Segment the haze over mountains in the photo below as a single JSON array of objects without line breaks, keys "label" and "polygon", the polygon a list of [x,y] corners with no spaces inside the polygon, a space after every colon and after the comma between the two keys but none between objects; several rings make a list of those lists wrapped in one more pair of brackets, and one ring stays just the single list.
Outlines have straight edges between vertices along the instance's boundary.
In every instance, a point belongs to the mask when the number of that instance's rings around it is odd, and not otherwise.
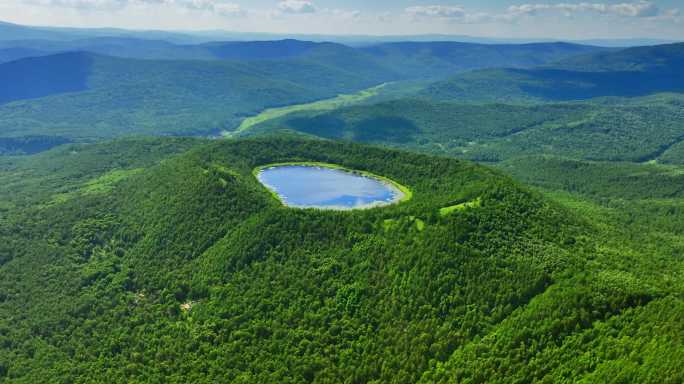
[{"label": "haze over mountains", "polygon": [[[0,383],[168,383],[533,383],[577,382],[678,384],[684,382],[684,107],[684,42],[622,48],[561,42],[509,43],[386,38],[311,39],[225,38],[226,34],[24,27],[4,23],[0,25]],[[263,166],[333,167],[403,186],[406,200],[385,207],[344,211],[289,208],[254,177]]]},{"label": "haze over mountains", "polygon": [[386,43],[355,48],[336,43],[323,43],[292,40],[179,44],[161,40],[145,40],[127,37],[93,37],[74,40],[34,40],[5,42],[0,54],[7,61],[0,65],[0,76],[5,87],[0,91],[0,125],[6,148],[18,149],[23,145],[41,149],[40,142],[53,143],[113,137],[130,134],[214,135],[235,130],[244,118],[269,108],[330,98],[342,93],[352,93],[383,83],[396,83],[374,99],[405,97],[454,102],[505,102],[566,101],[608,96],[634,97],[682,90],[684,83],[679,70],[684,53],[680,44],[618,49],[562,43],[506,44],[479,44],[455,42],[410,42]]},{"label": "haze over mountains", "polygon": [[[41,56],[16,59],[17,51],[7,51],[13,61],[0,64],[0,75],[5,86],[0,92],[0,118],[1,136],[22,143],[27,136],[49,141],[84,140],[138,133],[207,135],[234,130],[245,116],[257,113],[266,108],[307,102],[357,91],[386,82],[440,79],[467,70],[499,66],[524,67],[550,63],[579,54],[601,51],[605,48],[559,43],[546,43],[515,45],[485,45],[449,42],[433,43],[392,43],[360,48],[354,48],[339,44],[284,40],[268,42],[219,42],[194,45],[178,45],[166,42],[116,38],[96,38],[71,42],[28,41],[23,53],[33,55],[39,49]],[[50,54],[50,50],[64,53]]]},{"label": "haze over mountains", "polygon": [[[134,38],[148,40],[162,40],[180,44],[198,43],[217,41],[269,41],[287,39],[293,39],[320,42],[335,42],[355,46],[373,45],[378,43],[399,42],[421,42],[452,41],[487,44],[520,44],[544,42],[556,42],[558,39],[533,39],[497,38],[478,37],[462,35],[445,35],[435,34],[390,36],[386,35],[330,35],[296,34],[252,33],[246,32],[210,31],[133,31],[124,29],[108,28],[72,28],[34,27],[14,24],[0,21],[0,41],[35,40],[54,40],[67,41],[85,38],[102,37]],[[645,38],[633,38],[629,39],[596,39],[567,41],[579,44],[612,47],[621,47],[655,45],[677,42],[673,40]]]}]

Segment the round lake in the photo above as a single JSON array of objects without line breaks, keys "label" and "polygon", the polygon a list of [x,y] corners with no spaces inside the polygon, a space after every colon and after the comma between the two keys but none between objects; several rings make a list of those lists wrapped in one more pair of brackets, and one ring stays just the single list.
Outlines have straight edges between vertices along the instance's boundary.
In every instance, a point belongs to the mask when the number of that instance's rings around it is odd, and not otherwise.
[{"label": "round lake", "polygon": [[398,187],[389,182],[365,175],[341,169],[310,165],[277,165],[262,169],[256,174],[259,181],[276,194],[284,204],[291,207],[347,210],[352,209],[368,208],[393,204],[403,199],[405,195]]}]

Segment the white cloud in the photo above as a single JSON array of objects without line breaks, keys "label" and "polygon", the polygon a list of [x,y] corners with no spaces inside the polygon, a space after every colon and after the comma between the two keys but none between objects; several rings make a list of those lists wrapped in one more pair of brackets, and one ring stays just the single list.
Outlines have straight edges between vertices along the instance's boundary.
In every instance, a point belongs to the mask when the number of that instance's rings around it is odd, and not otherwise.
[{"label": "white cloud", "polygon": [[475,24],[497,22],[514,22],[524,17],[536,16],[541,13],[559,12],[567,16],[571,16],[581,13],[593,13],[628,18],[642,18],[652,20],[679,20],[679,10],[674,9],[663,11],[654,3],[647,1],[638,1],[640,2],[611,4],[603,3],[531,3],[510,6],[507,10],[501,13],[469,12],[463,6],[441,5],[411,6],[405,9],[405,13],[414,21],[426,21],[426,19],[433,19],[464,24]]},{"label": "white cloud", "polygon": [[241,8],[240,4],[228,3],[218,3],[213,6],[213,11],[218,14],[222,16],[235,17],[241,17],[247,15],[247,11]]},{"label": "white cloud", "polygon": [[432,5],[428,5],[426,6],[414,6],[406,8],[405,11],[408,15],[415,19],[430,18],[453,19],[463,18],[466,14],[464,8],[460,6]]},{"label": "white cloud", "polygon": [[360,19],[362,14],[360,10],[353,10],[331,9],[325,9],[324,12],[328,14],[337,19],[351,21]]},{"label": "white cloud", "polygon": [[129,2],[128,0],[27,0],[25,4],[43,6],[48,7],[69,8],[85,10],[89,9],[110,10],[114,10],[121,9],[127,6]]},{"label": "white cloud", "polygon": [[588,3],[586,2],[573,4],[565,3],[544,3],[515,5],[508,8],[508,14],[515,15],[534,15],[541,11],[560,11],[567,15],[590,12],[594,13],[615,15],[626,17],[655,17],[662,13],[659,8],[654,3],[646,1],[639,1],[641,2],[629,3],[610,4],[602,3]]},{"label": "white cloud", "polygon": [[467,12],[464,7],[458,6],[431,5],[427,6],[415,6],[406,8],[405,12],[413,21],[422,22],[429,21],[429,19],[436,19],[449,22],[463,24],[479,24],[500,21],[504,22],[509,21],[507,15],[503,14],[495,14],[483,12]]},{"label": "white cloud", "polygon": [[328,5],[318,0],[264,0],[258,1],[236,0],[0,0],[0,14],[5,20],[22,24],[89,27],[112,26],[141,29],[223,29],[241,31],[259,31],[283,33],[364,34],[463,34],[526,38],[530,36],[544,38],[572,39],[601,37],[614,38],[638,36],[642,37],[684,39],[684,18],[680,11],[671,8],[684,8],[671,0],[669,8],[657,0],[514,0],[505,6],[486,10],[471,2],[472,6],[458,6],[456,0],[435,0],[425,3],[414,0],[398,11],[360,4],[352,8]]},{"label": "white cloud", "polygon": [[392,22],[392,21],[394,18],[392,13],[390,12],[383,12],[375,16],[377,20],[377,21],[383,23],[387,23]]},{"label": "white cloud", "polygon": [[314,4],[310,1],[304,0],[282,0],[278,5],[278,11],[285,13],[298,14],[311,13],[315,13],[317,9]]},{"label": "white cloud", "polygon": [[101,11],[118,11],[130,6],[160,6],[185,10],[210,12],[223,16],[244,16],[247,12],[242,9],[240,5],[222,0],[26,0],[25,2],[32,5],[37,5],[46,7],[67,8],[82,10]]}]

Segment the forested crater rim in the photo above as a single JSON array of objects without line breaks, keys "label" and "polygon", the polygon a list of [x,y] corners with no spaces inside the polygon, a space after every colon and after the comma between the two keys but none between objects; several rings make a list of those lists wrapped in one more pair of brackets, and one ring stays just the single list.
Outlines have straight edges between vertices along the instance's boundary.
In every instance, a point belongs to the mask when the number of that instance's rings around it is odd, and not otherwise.
[{"label": "forested crater rim", "polygon": [[364,171],[349,168],[336,164],[317,162],[282,162],[263,165],[255,168],[253,172],[258,181],[283,205],[290,208],[305,209],[339,210],[345,211],[383,207],[394,205],[411,199],[413,194],[410,189],[387,177]]}]

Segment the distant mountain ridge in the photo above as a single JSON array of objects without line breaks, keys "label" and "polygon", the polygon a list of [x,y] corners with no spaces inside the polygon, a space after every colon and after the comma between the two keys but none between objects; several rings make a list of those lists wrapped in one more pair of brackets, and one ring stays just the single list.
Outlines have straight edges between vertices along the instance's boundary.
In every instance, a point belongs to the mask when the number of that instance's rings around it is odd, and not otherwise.
[{"label": "distant mountain ridge", "polygon": [[489,69],[460,74],[451,79],[434,83],[420,93],[422,96],[437,100],[488,101],[502,102],[511,101],[555,101],[580,100],[608,96],[626,97],[641,96],[663,92],[684,92],[684,43],[649,47],[639,47],[610,52],[603,52],[569,58],[541,68],[523,69],[513,69],[509,68]]},{"label": "distant mountain ridge", "polygon": [[640,71],[653,72],[657,71],[670,73],[683,71],[684,65],[684,43],[676,43],[654,46],[634,47],[616,51],[611,51],[595,52],[585,55],[581,55],[564,59],[554,65],[554,68],[584,71]]},{"label": "distant mountain ridge", "polygon": [[432,67],[434,76],[440,76],[449,71],[458,72],[476,69],[502,67],[531,67],[546,64],[565,59],[578,55],[603,51],[605,48],[558,42],[552,43],[537,43],[513,45],[498,44],[494,45],[454,42],[400,42],[383,44],[362,48],[361,50],[383,61],[390,67],[398,71],[410,71],[417,74],[429,71]]},{"label": "distant mountain ridge", "polygon": [[69,41],[29,40],[0,41],[0,50],[11,50],[13,54],[5,59],[0,51],[0,62],[36,55],[44,55],[74,51],[85,51],[104,55],[127,58],[167,60],[232,60],[243,61],[266,60],[307,60],[335,66],[345,65],[349,71],[366,71],[368,67],[384,67],[386,71],[396,74],[400,78],[442,78],[466,70],[506,66],[519,68],[547,64],[581,54],[600,52],[606,48],[562,43],[541,43],[517,45],[495,45],[447,42],[388,43],[358,48],[331,42],[317,42],[288,39],[271,41],[215,42],[200,44],[176,44],[161,40],[147,40],[128,37],[96,37]]},{"label": "distant mountain ridge", "polygon": [[59,93],[86,91],[93,58],[91,54],[81,53],[66,53],[48,57],[44,56],[24,59],[3,64],[0,64],[0,83],[4,85],[0,89],[0,104],[16,100],[37,98]]},{"label": "distant mountain ridge", "polygon": [[68,52],[58,54],[24,59],[0,64],[0,133],[1,137],[56,136],[71,140],[90,140],[132,134],[165,135],[208,135],[235,128],[244,117],[255,114],[267,108],[307,102],[334,97],[341,93],[352,93],[396,78],[396,76],[370,62],[357,70],[348,70],[344,63],[335,66],[336,58],[329,61],[285,60],[264,61],[148,60],[119,58],[84,52]]},{"label": "distant mountain ridge", "polygon": [[602,38],[577,40],[571,39],[547,38],[513,38],[483,37],[464,35],[429,34],[411,35],[334,35],[312,34],[287,34],[256,32],[240,32],[220,30],[187,31],[129,30],[114,28],[72,28],[39,26],[41,27],[27,26],[0,21],[0,41],[7,40],[43,39],[54,40],[70,40],[95,37],[130,37],[144,39],[161,39],[171,42],[182,44],[197,44],[215,41],[266,41],[292,39],[319,42],[334,42],[354,46],[364,46],[400,42],[463,42],[481,44],[512,44],[545,43],[561,41],[582,45],[591,45],[607,47],[625,47],[655,45],[674,43],[679,40],[663,38]]}]

